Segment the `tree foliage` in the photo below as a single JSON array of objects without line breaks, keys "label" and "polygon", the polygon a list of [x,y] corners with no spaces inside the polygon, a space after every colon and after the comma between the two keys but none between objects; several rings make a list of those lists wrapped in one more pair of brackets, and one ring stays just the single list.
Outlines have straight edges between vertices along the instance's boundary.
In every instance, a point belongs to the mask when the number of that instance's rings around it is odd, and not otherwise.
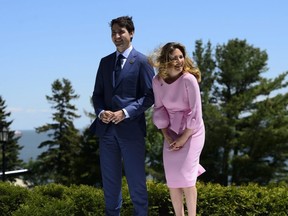
[{"label": "tree foliage", "polygon": [[[0,95],[0,129],[1,131],[4,126],[7,130],[8,132],[8,139],[5,143],[5,149],[4,148],[5,154],[5,171],[11,171],[16,170],[23,167],[23,162],[19,157],[20,151],[23,147],[18,144],[18,141],[20,137],[15,136],[15,131],[11,130],[10,127],[13,122],[14,121],[8,121],[9,116],[10,118],[11,112],[6,111],[7,106],[5,104],[5,100]],[[1,153],[0,157],[1,171],[2,173],[3,160],[2,155],[3,157],[3,145],[4,143],[0,143],[1,145],[0,151]],[[7,176],[7,180],[8,179],[12,181],[15,179],[12,177]]]},{"label": "tree foliage", "polygon": [[202,160],[207,169],[207,173],[204,176],[205,180],[220,183],[224,185],[231,183],[239,184],[251,182],[256,182],[262,184],[266,184],[271,181],[288,180],[284,177],[287,172],[288,135],[287,126],[288,120],[287,112],[288,94],[279,92],[288,86],[285,80],[288,74],[288,72],[283,73],[273,79],[268,79],[261,75],[267,71],[267,64],[268,56],[266,52],[247,44],[246,40],[232,39],[226,44],[216,46],[215,52],[212,51],[210,42],[204,46],[201,40],[197,41],[194,56],[199,67],[205,77],[201,86],[203,96],[203,115],[206,127],[206,140]]},{"label": "tree foliage", "polygon": [[[264,77],[264,73],[268,71],[267,64],[268,56],[266,52],[247,43],[246,40],[233,39],[224,44],[218,44],[214,48],[210,42],[205,44],[200,40],[196,41],[193,56],[202,73],[202,81],[200,85],[202,100],[203,115],[206,131],[205,144],[201,158],[201,163],[207,171],[199,178],[204,181],[219,183],[223,185],[234,184],[238,185],[250,182],[254,182],[264,185],[271,182],[288,181],[287,173],[288,143],[288,117],[287,113],[288,103],[288,94],[283,91],[288,86],[287,79],[288,71],[270,79]],[[70,102],[79,97],[74,91],[70,82],[66,79],[56,80],[52,85],[52,96],[46,96],[48,102],[52,104],[51,108],[55,111],[52,116],[52,122],[35,129],[39,133],[48,133],[50,139],[40,143],[39,148],[47,147],[47,151],[43,152],[35,161],[30,162],[34,176],[33,181],[40,185],[51,181],[67,185],[74,184],[101,185],[101,174],[99,162],[99,143],[97,138],[89,132],[88,127],[81,131],[75,128],[73,123],[75,119],[81,117],[76,114],[77,108]],[[152,108],[146,111],[147,128],[146,147],[146,168],[147,176],[161,182],[165,182],[162,158],[162,152],[163,138],[161,134],[152,122]],[[86,113],[93,120],[96,116],[91,113]]]},{"label": "tree foliage", "polygon": [[94,186],[102,186],[101,171],[100,167],[99,148],[99,140],[95,135],[91,134],[89,128],[85,128],[83,132],[79,142],[80,146],[80,150],[78,155],[75,159],[76,169],[75,173],[77,177],[75,180],[74,184],[82,184]]},{"label": "tree foliage", "polygon": [[52,104],[51,108],[55,111],[52,118],[53,122],[36,128],[36,133],[48,133],[50,139],[43,142],[39,145],[39,148],[48,147],[47,151],[42,152],[37,158],[36,167],[36,172],[43,177],[43,182],[50,181],[67,185],[74,183],[77,177],[75,170],[76,165],[75,163],[80,151],[80,134],[79,130],[75,128],[73,121],[81,116],[76,114],[77,108],[70,102],[80,97],[76,94],[69,80],[63,78],[61,82],[58,78],[52,84],[52,96],[46,96],[47,101]]}]

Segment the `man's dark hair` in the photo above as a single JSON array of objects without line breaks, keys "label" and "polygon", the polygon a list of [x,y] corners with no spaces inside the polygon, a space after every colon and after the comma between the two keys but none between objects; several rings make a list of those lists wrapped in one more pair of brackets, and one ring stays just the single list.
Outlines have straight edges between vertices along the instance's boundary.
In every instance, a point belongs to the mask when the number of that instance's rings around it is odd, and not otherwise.
[{"label": "man's dark hair", "polygon": [[126,28],[129,33],[134,32],[135,30],[134,24],[132,20],[132,15],[131,17],[127,16],[123,16],[116,18],[111,21],[110,24],[111,29],[113,25],[116,24],[120,26],[122,28]]}]

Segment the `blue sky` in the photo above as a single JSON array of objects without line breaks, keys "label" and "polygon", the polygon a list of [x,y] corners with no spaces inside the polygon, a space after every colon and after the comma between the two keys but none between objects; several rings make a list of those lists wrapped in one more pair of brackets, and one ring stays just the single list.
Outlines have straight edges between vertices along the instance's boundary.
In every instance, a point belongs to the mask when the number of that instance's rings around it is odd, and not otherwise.
[{"label": "blue sky", "polygon": [[76,93],[80,95],[79,99],[71,102],[78,108],[78,112],[82,117],[75,121],[75,127],[80,128],[88,126],[91,122],[84,114],[84,110],[91,112],[94,111],[89,101],[92,94],[97,68],[101,57],[113,52],[115,48],[111,40],[109,23],[113,18],[124,15],[132,16],[136,27],[133,45],[136,49],[146,54],[150,53],[154,48],[169,41],[183,42],[191,56],[196,40],[202,39],[204,43],[211,41],[213,46],[226,43],[231,39],[246,39],[248,43],[267,52],[269,56],[268,66],[270,70],[264,75],[270,78],[288,70],[288,27],[287,0],[243,0],[239,1],[223,0],[194,1],[190,0],[174,1],[168,0],[124,1],[108,0],[104,1],[92,0],[0,0],[0,94],[6,102],[7,110],[11,112],[12,130],[32,129],[52,122],[52,112],[51,105],[47,101],[45,95],[51,95],[51,84],[57,79],[65,78],[70,80]]}]

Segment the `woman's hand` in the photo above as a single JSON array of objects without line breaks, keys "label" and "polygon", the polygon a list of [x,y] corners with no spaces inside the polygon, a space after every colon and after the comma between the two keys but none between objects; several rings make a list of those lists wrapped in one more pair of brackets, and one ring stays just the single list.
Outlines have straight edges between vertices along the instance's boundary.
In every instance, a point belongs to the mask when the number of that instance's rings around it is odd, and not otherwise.
[{"label": "woman's hand", "polygon": [[168,144],[169,144],[173,143],[173,139],[168,135],[164,135],[164,138]]},{"label": "woman's hand", "polygon": [[170,143],[169,149],[173,151],[177,151],[181,149],[185,144],[192,134],[192,129],[186,129],[181,136],[177,138],[174,142]]},{"label": "woman's hand", "polygon": [[167,132],[167,128],[163,128],[165,129],[161,129],[163,136],[166,142],[169,144],[173,143],[174,140],[173,140],[171,136],[169,136]]},{"label": "woman's hand", "polygon": [[180,150],[185,144],[188,138],[182,136],[180,137],[170,144],[169,149],[175,151]]}]

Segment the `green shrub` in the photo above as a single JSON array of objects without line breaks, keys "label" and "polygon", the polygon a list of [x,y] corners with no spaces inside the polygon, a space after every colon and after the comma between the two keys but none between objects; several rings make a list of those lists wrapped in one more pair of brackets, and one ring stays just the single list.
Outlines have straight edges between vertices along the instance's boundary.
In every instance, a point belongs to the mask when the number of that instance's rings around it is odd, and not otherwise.
[{"label": "green shrub", "polygon": [[[148,208],[149,212],[149,216],[157,216],[161,215],[165,216],[174,215],[172,206],[170,203],[170,199],[169,192],[167,186],[161,183],[157,183],[152,181],[148,181],[147,184],[148,194],[149,204]],[[130,197],[126,179],[123,179],[122,186],[123,184],[122,191],[122,195],[123,199],[121,212],[121,216],[129,216],[133,215],[133,205]]]},{"label": "green shrub", "polygon": [[10,184],[11,183],[5,183],[1,182],[0,187],[0,216],[8,216],[12,215],[13,212],[18,209],[21,204],[25,203],[29,196],[30,195],[28,190],[19,186],[15,186]]},{"label": "green shrub", "polygon": [[148,180],[147,184],[149,203],[149,215],[153,216],[166,215],[164,216],[174,215],[173,208],[170,199],[169,191],[166,185],[165,185],[161,183],[156,183]]},{"label": "green shrub", "polygon": [[[100,216],[104,215],[104,195],[101,189],[89,186],[81,185],[79,186],[73,185],[69,187],[57,184],[50,184],[29,189],[0,182],[0,216]],[[197,182],[198,196],[197,208],[198,216],[234,216],[238,215],[245,216],[286,216],[288,211],[288,187],[286,183],[276,184],[271,184],[265,187],[254,184],[249,184],[245,186],[229,186],[225,187],[218,184],[205,183]],[[168,189],[165,184],[148,181],[147,183],[149,203],[149,216],[165,216],[174,215]],[[121,216],[131,216],[133,211],[133,206],[130,197],[126,180],[123,178],[123,207],[121,210]]]},{"label": "green shrub", "polygon": [[288,188],[287,184],[272,185],[265,187],[254,184],[249,184],[246,186],[229,186],[225,187],[217,184],[209,184],[197,183],[198,192],[198,196],[197,209],[200,216],[214,216],[218,215],[225,216],[253,216],[259,215],[264,216],[271,216],[275,215],[280,216],[286,216],[288,211]]},{"label": "green shrub", "polygon": [[49,185],[35,187],[32,191],[34,196],[30,199],[15,212],[14,216],[52,216],[50,215],[60,216],[87,215],[104,215],[104,196],[102,190],[98,189],[88,186],[83,185],[79,186],[71,185],[73,186],[67,187],[62,185],[52,184],[47,184]]},{"label": "green shrub", "polygon": [[96,215],[101,216],[99,215],[104,215],[104,207],[105,209],[104,196],[103,191],[99,189],[93,188],[89,186],[82,185],[80,186],[72,186],[70,192],[71,199],[73,200],[74,204],[74,209],[75,215],[86,215],[84,216]]}]

